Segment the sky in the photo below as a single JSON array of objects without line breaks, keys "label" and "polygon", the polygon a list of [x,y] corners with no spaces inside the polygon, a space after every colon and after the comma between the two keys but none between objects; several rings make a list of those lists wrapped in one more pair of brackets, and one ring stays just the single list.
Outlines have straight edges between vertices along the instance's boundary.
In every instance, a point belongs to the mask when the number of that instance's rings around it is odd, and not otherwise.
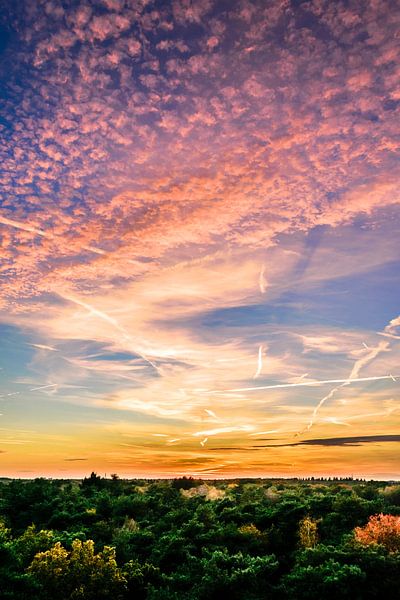
[{"label": "sky", "polygon": [[288,477],[349,476],[379,479],[400,479],[400,268],[399,169],[400,117],[399,5],[389,0],[3,0],[0,9],[0,477],[81,477],[94,472],[125,477]]}]

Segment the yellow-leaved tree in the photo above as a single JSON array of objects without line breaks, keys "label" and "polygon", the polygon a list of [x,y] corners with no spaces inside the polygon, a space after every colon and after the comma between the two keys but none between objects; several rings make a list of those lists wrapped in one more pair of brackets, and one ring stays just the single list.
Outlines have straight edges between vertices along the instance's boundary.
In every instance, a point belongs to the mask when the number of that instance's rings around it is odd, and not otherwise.
[{"label": "yellow-leaved tree", "polygon": [[306,516],[300,521],[299,526],[299,535],[300,543],[301,547],[306,548],[314,548],[318,541],[318,521],[314,519],[309,516]]},{"label": "yellow-leaved tree", "polygon": [[36,554],[28,570],[40,586],[42,591],[41,598],[51,600],[93,600],[110,599],[117,600],[123,597],[123,593],[126,588],[126,581],[117,565],[115,558],[115,549],[105,546],[103,550],[96,554],[94,550],[94,542],[90,540],[83,542],[79,540],[73,540],[71,551],[66,550],[59,541],[51,549]]}]

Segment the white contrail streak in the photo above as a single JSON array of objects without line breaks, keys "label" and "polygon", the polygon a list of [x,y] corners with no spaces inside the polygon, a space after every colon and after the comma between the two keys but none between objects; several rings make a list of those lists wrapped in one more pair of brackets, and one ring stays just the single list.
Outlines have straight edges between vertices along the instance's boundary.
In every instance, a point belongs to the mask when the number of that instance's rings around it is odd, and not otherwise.
[{"label": "white contrail streak", "polygon": [[306,431],[309,431],[313,425],[319,410],[327,400],[328,400],[342,387],[348,384],[348,382],[343,382],[341,385],[334,388],[325,396],[323,397],[315,407],[312,414],[311,418],[307,426],[302,430],[296,433],[295,435],[299,435]]},{"label": "white contrail streak", "polygon": [[375,347],[370,349],[368,354],[362,358],[356,361],[350,374],[349,379],[357,378],[362,367],[363,367],[376,357],[382,352],[388,351],[390,345],[388,342],[382,341]]},{"label": "white contrail streak", "polygon": [[[8,226],[40,236],[45,238],[54,240],[60,237],[36,227],[31,226],[31,225],[10,219],[0,216],[0,223]],[[96,254],[103,255],[107,253],[103,250],[93,246],[89,245],[90,246],[82,246],[83,249]]]},{"label": "white contrail streak", "polygon": [[30,343],[32,344],[27,344],[29,345],[36,348],[43,350],[58,352],[59,350],[51,346],[46,345],[42,344],[38,344]]},{"label": "white contrail streak", "polygon": [[263,365],[263,347],[264,346],[260,345],[258,351],[258,364],[256,372],[254,376],[253,377],[254,379],[258,378],[261,373]]},{"label": "white contrail streak", "polygon": [[[97,309],[91,305],[75,297],[68,295],[62,294],[58,292],[58,294],[60,297],[86,309],[90,313],[109,323],[121,333],[126,340],[134,344],[136,342],[118,322],[117,320],[110,316],[106,313]],[[162,374],[156,364],[143,353],[138,351],[135,347],[135,352],[145,361],[149,364],[160,374]]]},{"label": "white contrail streak", "polygon": [[56,384],[50,384],[37,387],[25,391],[18,391],[0,395],[0,398],[8,397],[18,395],[24,394],[27,392],[32,392],[55,387],[57,388],[61,388],[84,389],[89,389],[85,386],[82,386],[70,384],[64,384],[58,383]]},{"label": "white contrail streak", "polygon": [[[27,391],[31,392],[49,388],[56,387],[60,384],[47,384],[49,385],[45,385],[29,389]],[[21,391],[15,391],[17,392],[13,392],[5,394],[0,394],[0,398],[13,396],[23,394],[21,393],[25,393]]]},{"label": "white contrail streak", "polygon": [[348,423],[344,421],[339,420],[338,418],[332,417],[328,417],[324,419],[325,422],[330,423],[336,425],[351,427],[352,426]]},{"label": "white contrail streak", "polygon": [[298,381],[301,381],[302,380],[309,375],[309,373],[306,373],[302,374],[302,375],[298,377]]},{"label": "white contrail streak", "polygon": [[263,294],[266,292],[267,286],[267,281],[265,277],[265,267],[264,264],[261,268],[259,276],[259,288],[261,293]]},{"label": "white contrail streak", "polygon": [[[365,356],[360,359],[356,360],[350,373],[348,381],[343,382],[338,386],[334,388],[325,396],[321,399],[314,409],[310,420],[307,426],[296,435],[298,435],[311,429],[317,416],[318,412],[323,405],[328,400],[341,388],[348,385],[352,381],[358,378],[359,373],[361,369],[382,352],[389,350],[389,342],[383,341],[373,348],[368,348],[369,352]],[[386,377],[390,379],[390,375]]]},{"label": "white contrail streak", "polygon": [[81,300],[71,296],[63,294],[59,294],[62,298],[71,302],[86,309],[90,313],[111,324],[127,337],[127,335],[124,329],[119,325],[118,321],[111,317],[107,314],[97,309],[91,305]]},{"label": "white contrail streak", "polygon": [[208,430],[204,430],[196,432],[192,434],[195,437],[205,436],[207,437],[220,434],[221,433],[228,433],[244,431],[252,431],[254,428],[254,426],[248,425],[241,426],[237,426],[218,428]]},{"label": "white contrail streak", "polygon": [[55,387],[59,385],[60,384],[50,384],[46,385],[34,388],[32,388],[28,391],[36,391],[52,387]]},{"label": "white contrail streak", "polygon": [[204,438],[201,442],[200,440],[200,444],[203,448],[204,446],[208,440],[207,436],[206,438]]},{"label": "white contrail streak", "polygon": [[204,409],[204,413],[205,412],[210,416],[214,418],[218,419],[217,415],[211,410],[209,409]]},{"label": "white contrail streak", "polygon": [[277,429],[273,429],[275,430],[271,430],[258,432],[248,434],[250,438],[251,437],[255,437],[254,436],[270,434],[279,432],[281,430]]},{"label": "white contrail streak", "polygon": [[[377,376],[360,378],[346,379],[318,380],[309,382],[291,383],[277,384],[265,386],[260,386],[244,388],[237,388],[225,390],[214,390],[210,393],[240,392],[247,391],[254,391],[272,389],[297,387],[319,385],[323,385],[333,383],[344,383],[349,384],[358,382],[390,379],[394,378],[389,375],[383,376]],[[394,377],[400,377],[398,374]]]},{"label": "white contrail streak", "polygon": [[38,228],[33,227],[27,224],[21,223],[17,221],[0,216],[0,223],[7,225],[14,228],[32,233],[44,237],[52,237],[43,230]]},{"label": "white contrail streak", "polygon": [[105,251],[96,247],[89,245],[91,246],[83,246],[84,249],[99,255],[105,255],[106,253]]},{"label": "white contrail streak", "polygon": [[386,337],[393,339],[395,339],[399,340],[400,338],[400,336],[399,335],[395,335],[390,333],[381,332],[377,332],[378,335]]}]

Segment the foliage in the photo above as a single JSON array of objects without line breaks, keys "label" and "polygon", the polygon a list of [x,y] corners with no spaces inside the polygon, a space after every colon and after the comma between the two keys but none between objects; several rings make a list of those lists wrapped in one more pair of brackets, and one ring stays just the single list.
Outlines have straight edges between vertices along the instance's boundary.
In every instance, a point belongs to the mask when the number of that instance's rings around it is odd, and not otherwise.
[{"label": "foliage", "polygon": [[[0,480],[0,598],[6,600],[207,600],[229,598],[233,600],[303,600],[331,599],[377,600],[382,597],[394,598],[398,593],[400,522],[399,486],[380,482],[309,480],[240,480],[204,482],[190,478],[154,481],[120,479],[116,474],[107,480],[93,473],[81,482],[39,479],[28,481]],[[216,494],[202,493],[212,488]]]},{"label": "foliage", "polygon": [[72,544],[72,551],[68,551],[58,542],[49,550],[37,553],[28,569],[43,590],[43,598],[56,598],[63,600],[85,599],[90,600],[112,598],[116,600],[123,597],[123,593],[126,587],[126,580],[117,566],[114,548],[104,547],[102,552],[95,554],[94,549],[94,542],[91,540],[84,542],[76,539]]},{"label": "foliage", "polygon": [[386,515],[381,513],[377,515],[371,516],[367,524],[363,527],[359,527],[355,528],[355,537],[357,541],[364,545],[377,544],[381,544],[388,550],[391,552],[400,552],[400,516]]},{"label": "foliage", "polygon": [[253,557],[240,552],[231,556],[226,550],[216,550],[208,557],[201,559],[202,576],[197,589],[197,598],[207,600],[219,600],[223,595],[228,596],[233,600],[241,598],[250,598],[259,596],[267,587],[270,576],[277,570],[278,564],[276,557],[272,555]]},{"label": "foliage", "polygon": [[300,522],[299,527],[299,533],[300,543],[301,547],[306,548],[311,548],[316,545],[318,540],[317,521],[306,515]]},{"label": "foliage", "polygon": [[356,600],[360,598],[361,584],[365,576],[360,567],[353,565],[341,564],[331,558],[316,567],[310,565],[297,567],[290,573],[286,576],[285,580],[289,597],[295,598],[299,600],[309,600],[322,598],[325,600],[335,600],[340,597],[343,600]]}]

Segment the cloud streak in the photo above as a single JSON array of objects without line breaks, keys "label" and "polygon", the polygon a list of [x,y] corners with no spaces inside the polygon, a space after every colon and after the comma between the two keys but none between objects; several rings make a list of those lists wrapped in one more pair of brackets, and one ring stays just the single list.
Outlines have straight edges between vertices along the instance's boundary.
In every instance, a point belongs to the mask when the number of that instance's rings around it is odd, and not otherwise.
[{"label": "cloud streak", "polygon": [[278,445],[280,444],[264,446],[265,447],[270,447],[310,446],[340,446],[344,447],[349,446],[359,446],[363,444],[396,443],[400,443],[400,435],[392,434],[387,434],[383,435],[359,436],[327,438],[318,438],[300,441],[300,442]]}]

